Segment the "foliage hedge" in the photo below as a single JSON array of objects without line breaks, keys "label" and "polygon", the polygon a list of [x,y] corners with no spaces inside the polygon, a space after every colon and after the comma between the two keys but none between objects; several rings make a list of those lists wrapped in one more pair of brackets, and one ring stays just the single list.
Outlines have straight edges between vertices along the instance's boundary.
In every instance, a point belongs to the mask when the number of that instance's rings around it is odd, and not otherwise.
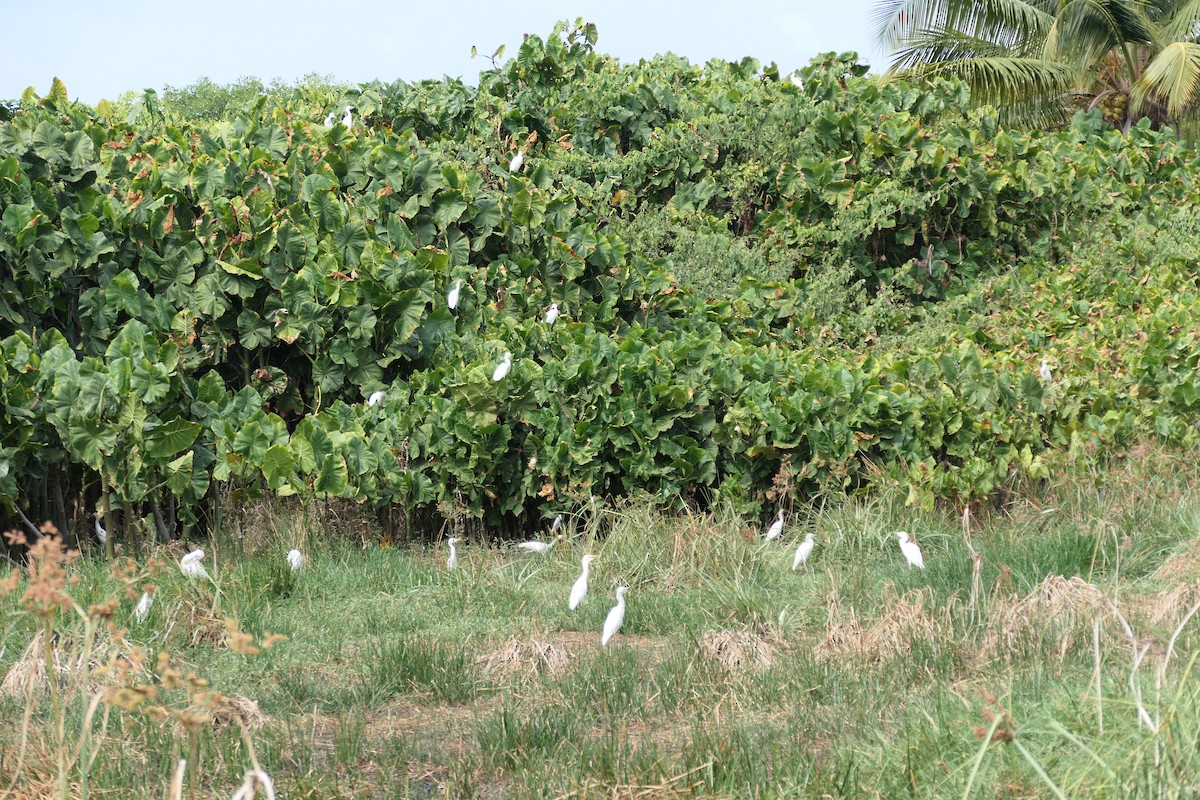
[{"label": "foliage hedge", "polygon": [[[45,99],[27,92],[16,115],[0,125],[0,501],[11,511],[65,522],[100,491],[125,515],[194,521],[216,496],[341,497],[430,518],[463,514],[491,525],[524,525],[590,498],[649,492],[667,502],[728,500],[749,514],[893,481],[909,486],[913,502],[986,499],[1016,480],[1045,478],[1059,449],[1119,445],[1146,434],[1194,446],[1200,391],[1196,368],[1195,154],[1169,132],[1137,127],[1124,137],[1084,115],[1064,132],[1028,133],[1000,128],[993,111],[970,111],[962,85],[882,83],[847,56],[823,55],[793,78],[752,60],[696,66],[670,55],[628,66],[595,51],[596,29],[582,24],[527,38],[516,57],[482,73],[477,88],[458,81],[280,88],[209,122],[195,122],[149,95],[127,112],[72,102],[58,82]],[[788,278],[703,272],[705,251]],[[497,384],[490,373],[504,350],[515,358],[511,375]],[[1038,358],[1050,358],[1057,378],[1047,386],[1035,374]],[[678,241],[709,243],[679,260],[673,258]],[[353,127],[322,120],[353,105]],[[462,301],[451,311],[444,295],[461,278]],[[564,312],[552,328],[541,321],[550,301]],[[523,172],[507,169],[517,151],[526,153]],[[382,388],[386,401],[370,407],[363,398]]]}]

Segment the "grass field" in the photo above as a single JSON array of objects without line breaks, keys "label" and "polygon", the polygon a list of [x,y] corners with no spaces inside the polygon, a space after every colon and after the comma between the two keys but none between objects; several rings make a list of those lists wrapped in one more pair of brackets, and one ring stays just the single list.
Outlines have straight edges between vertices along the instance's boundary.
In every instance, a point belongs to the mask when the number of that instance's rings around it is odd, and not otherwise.
[{"label": "grass field", "polygon": [[[187,582],[172,565],[153,578],[129,575],[130,591],[91,553],[69,564],[65,588],[83,608],[119,596],[112,621],[129,632],[124,643],[99,625],[85,676],[86,626],[77,614],[59,616],[52,648],[29,647],[43,623],[19,603],[25,582],[0,603],[0,797],[58,797],[60,768],[70,797],[230,797],[256,757],[282,797],[914,797],[1193,796],[1200,787],[1196,620],[1179,627],[1200,598],[1200,482],[1195,459],[1150,452],[1103,473],[1069,477],[1000,511],[922,513],[904,507],[900,497],[862,500],[790,520],[783,543],[768,543],[730,514],[661,516],[643,504],[604,509],[569,519],[569,538],[541,557],[470,541],[460,546],[458,571],[446,572],[444,545],[395,547],[331,536],[295,515],[204,545],[215,583]],[[630,586],[624,627],[607,648],[600,648],[600,629],[618,583]],[[588,598],[576,613],[565,602],[585,551],[595,554]],[[892,532],[913,531],[925,553],[927,570],[908,569]],[[135,625],[132,612],[144,581],[158,586],[148,620]],[[791,572],[792,552],[809,530],[818,542],[808,565]],[[308,561],[299,576],[287,570],[283,553],[300,545]],[[49,655],[59,674],[52,695],[39,669]],[[170,786],[179,758],[189,760],[179,787]],[[87,737],[81,719],[96,696]],[[288,638],[263,649],[268,631]]]}]

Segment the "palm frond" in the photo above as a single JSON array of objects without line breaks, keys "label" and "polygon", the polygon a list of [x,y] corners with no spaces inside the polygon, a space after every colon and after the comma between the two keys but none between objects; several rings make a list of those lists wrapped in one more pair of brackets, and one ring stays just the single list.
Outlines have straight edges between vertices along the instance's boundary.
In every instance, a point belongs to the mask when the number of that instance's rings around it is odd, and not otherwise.
[{"label": "palm frond", "polygon": [[1167,46],[1149,63],[1135,86],[1134,100],[1139,103],[1148,98],[1154,98],[1164,102],[1171,117],[1180,117],[1200,107],[1198,92],[1200,85],[1200,44],[1178,41]]},{"label": "palm frond", "polygon": [[1011,48],[1019,47],[1023,41],[1040,38],[1053,22],[1057,2],[1052,0],[889,0],[884,0],[875,7],[875,38],[890,49],[898,49],[918,31],[951,30]]}]

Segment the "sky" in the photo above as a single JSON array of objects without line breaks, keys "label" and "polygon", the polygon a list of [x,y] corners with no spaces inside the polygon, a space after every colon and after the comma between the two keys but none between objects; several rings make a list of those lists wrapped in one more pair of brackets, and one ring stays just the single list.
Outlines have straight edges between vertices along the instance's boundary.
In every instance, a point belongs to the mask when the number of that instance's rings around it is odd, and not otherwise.
[{"label": "sky", "polygon": [[268,2],[261,0],[203,0],[197,3],[136,0],[100,4],[75,0],[0,0],[0,29],[6,33],[0,52],[0,98],[16,98],[31,84],[43,96],[56,75],[64,81],[72,98],[91,103],[142,88],[184,87],[205,76],[222,85],[248,76],[291,81],[312,72],[350,83],[456,77],[472,82],[488,61],[469,56],[473,44],[483,56],[505,43],[508,57],[514,56],[525,32],[547,37],[556,20],[582,18],[599,26],[598,50],[628,62],[669,50],[698,64],[713,58],[736,60],[748,55],[788,70],[806,65],[813,56],[830,51],[855,50],[879,72],[885,63],[872,38],[871,11],[879,0],[737,0],[717,3],[706,0],[602,0],[500,2],[438,0],[374,2],[347,0]]}]

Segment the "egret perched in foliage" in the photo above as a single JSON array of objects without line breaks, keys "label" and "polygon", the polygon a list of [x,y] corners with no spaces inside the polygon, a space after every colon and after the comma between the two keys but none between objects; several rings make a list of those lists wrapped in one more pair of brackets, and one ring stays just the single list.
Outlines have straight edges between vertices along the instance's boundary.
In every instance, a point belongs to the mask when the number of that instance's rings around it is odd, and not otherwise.
[{"label": "egret perched in foliage", "polygon": [[800,565],[806,562],[814,547],[814,535],[810,532],[796,550],[792,566],[792,570],[796,570]]},{"label": "egret perched in foliage", "polygon": [[450,537],[446,540],[450,551],[450,554],[447,560],[447,568],[449,571],[453,571],[457,568],[458,560],[457,553],[455,547],[455,543],[459,540],[455,537]]},{"label": "egret perched in foliage", "polygon": [[545,542],[533,540],[522,542],[517,545],[519,548],[532,553],[544,553],[551,549],[555,543],[564,537],[560,534],[549,542]]},{"label": "egret perched in foliage", "polygon": [[552,302],[546,311],[544,323],[552,326],[555,322],[559,315],[559,308],[557,302]]},{"label": "egret perched in foliage", "polygon": [[346,109],[344,117],[343,115],[342,123],[345,127],[349,128],[353,127],[353,123],[352,106],[347,106]]},{"label": "egret perched in foliage", "polygon": [[519,151],[512,159],[510,162],[509,167],[510,172],[517,172],[521,170],[524,162],[524,153]]},{"label": "egret perched in foliage", "polygon": [[291,549],[287,554],[287,561],[292,571],[296,573],[300,572],[303,566],[303,557],[300,550],[296,549]]},{"label": "egret perched in foliage", "polygon": [[804,83],[801,77],[798,75],[794,73],[790,76],[790,82],[799,90],[803,91],[804,87]]},{"label": "egret perched in foliage", "polygon": [[561,527],[563,523],[563,516],[560,512],[554,519],[550,529],[550,533],[553,534],[557,532]]},{"label": "egret perched in foliage", "polygon": [[592,555],[584,555],[581,560],[582,570],[580,575],[574,583],[569,596],[569,610],[575,610],[581,604],[587,594],[589,569],[590,564],[596,557]]},{"label": "egret perched in foliage", "polygon": [[368,399],[368,406],[374,406],[381,402],[384,398],[386,393],[382,390],[377,390],[370,395]]},{"label": "egret perched in foliage", "polygon": [[150,591],[144,591],[137,605],[135,613],[137,624],[143,623],[148,615],[152,602],[152,595]]},{"label": "egret perched in foliage", "polygon": [[459,299],[460,291],[463,283],[461,279],[456,281],[455,286],[447,293],[447,302],[448,308],[452,310],[456,309]]},{"label": "egret perched in foliage", "polygon": [[771,541],[778,539],[782,533],[784,525],[784,511],[781,509],[778,516],[765,533],[766,540]]},{"label": "egret perched in foliage", "polygon": [[324,120],[324,127],[328,129],[333,127],[334,121],[334,112],[330,111]]},{"label": "egret perched in foliage", "polygon": [[1048,383],[1052,382],[1052,373],[1047,359],[1043,358],[1040,362],[1039,373],[1040,377],[1043,381]]},{"label": "egret perched in foliage", "polygon": [[603,627],[601,645],[606,646],[609,640],[618,632],[622,625],[625,612],[625,601],[624,597],[629,588],[625,586],[619,586],[616,591],[617,604],[611,609],[606,618]]},{"label": "egret perched in foliage", "polygon": [[511,352],[506,351],[501,361],[496,367],[492,376],[492,381],[497,382],[503,379],[508,375],[512,365],[512,359]]},{"label": "egret perched in foliage", "polygon": [[915,541],[911,541],[908,533],[904,531],[900,531],[896,534],[899,538],[899,546],[909,564],[918,568],[924,569],[924,563],[922,554],[919,546]]},{"label": "egret perched in foliage", "polygon": [[200,562],[204,557],[204,551],[201,549],[196,549],[183,556],[180,561],[180,566],[182,573],[190,578],[203,578],[211,580],[211,578],[204,567]]},{"label": "egret perched in foliage", "polygon": [[107,542],[107,532],[105,528],[101,526],[99,514],[94,517],[94,527],[95,533],[102,546]]}]

